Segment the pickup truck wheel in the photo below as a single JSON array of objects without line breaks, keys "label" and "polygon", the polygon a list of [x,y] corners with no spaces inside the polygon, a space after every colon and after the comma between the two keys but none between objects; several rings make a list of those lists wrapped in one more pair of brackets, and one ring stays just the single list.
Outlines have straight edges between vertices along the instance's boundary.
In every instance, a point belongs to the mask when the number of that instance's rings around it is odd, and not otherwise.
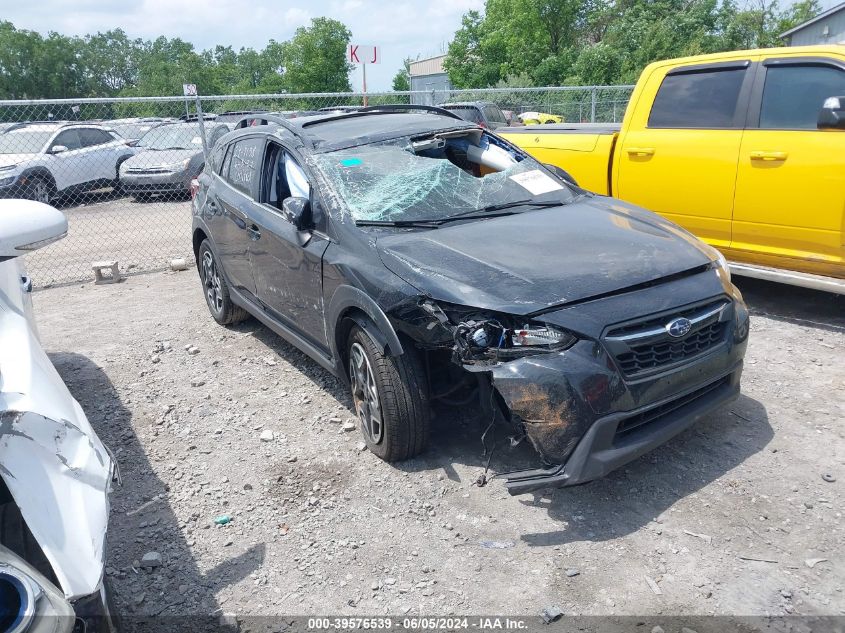
[{"label": "pickup truck wheel", "polygon": [[242,308],[234,304],[231,300],[227,283],[207,239],[200,245],[197,262],[204,293],[207,305],[214,319],[221,325],[235,324],[248,318],[248,313]]},{"label": "pickup truck wheel", "polygon": [[423,452],[427,447],[430,431],[430,416],[425,374],[415,348],[411,345],[405,345],[404,354],[397,356],[389,356],[382,353],[369,335],[356,324],[351,328],[347,349],[348,367],[353,404],[365,442],[370,451],[378,457],[389,462],[408,459]]},{"label": "pickup truck wheel", "polygon": [[37,176],[31,179],[25,192],[25,197],[29,199],[44,203],[49,205],[54,193],[54,188],[51,183],[46,178]]}]

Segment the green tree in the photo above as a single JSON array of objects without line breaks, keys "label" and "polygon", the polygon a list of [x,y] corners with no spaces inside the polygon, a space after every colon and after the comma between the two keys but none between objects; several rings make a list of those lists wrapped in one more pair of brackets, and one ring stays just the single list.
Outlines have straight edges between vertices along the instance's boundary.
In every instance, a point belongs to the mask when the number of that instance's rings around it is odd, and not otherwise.
[{"label": "green tree", "polygon": [[346,61],[346,50],[352,35],[347,27],[338,21],[330,18],[320,17],[312,19],[310,26],[298,28],[292,39],[282,45],[281,58],[284,68],[283,83],[288,90],[295,93],[320,92],[345,92],[351,90],[349,74],[353,66]]},{"label": "green tree", "polygon": [[136,83],[138,76],[140,56],[143,51],[143,43],[140,39],[130,40],[122,29],[115,29],[85,37],[81,60],[83,65],[87,93],[92,96],[108,96],[117,94],[126,87],[132,86]]},{"label": "green tree", "polygon": [[395,75],[392,82],[392,89],[395,91],[408,91],[411,89],[410,82],[410,65],[414,60],[411,58],[405,58],[403,61],[403,66]]},{"label": "green tree", "polygon": [[486,0],[484,12],[470,11],[463,16],[462,23],[449,46],[445,66],[454,85],[460,88],[479,88],[492,86],[511,77],[527,75],[538,85],[633,83],[646,65],[656,60],[711,52],[780,45],[779,34],[818,13],[818,0],[800,0],[785,10],[780,9],[777,0],[753,0],[741,10],[732,0],[536,0]]}]

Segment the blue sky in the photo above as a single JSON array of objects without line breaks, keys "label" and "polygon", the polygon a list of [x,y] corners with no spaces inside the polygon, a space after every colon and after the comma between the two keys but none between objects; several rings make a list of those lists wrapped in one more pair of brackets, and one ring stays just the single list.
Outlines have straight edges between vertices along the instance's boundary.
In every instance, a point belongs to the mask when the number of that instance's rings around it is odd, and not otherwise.
[{"label": "blue sky", "polygon": [[[67,35],[81,35],[120,27],[132,37],[152,38],[162,35],[181,38],[194,44],[198,50],[219,44],[262,49],[270,39],[287,40],[299,26],[307,25],[312,17],[325,16],[340,20],[352,30],[354,43],[381,45],[384,63],[367,67],[368,88],[372,91],[389,89],[394,75],[405,57],[438,55],[451,39],[465,11],[483,8],[483,0],[303,0],[299,1],[273,0],[40,0],[33,2],[2,0],[0,19],[11,21],[17,27],[45,33],[52,30]],[[361,72],[359,67],[351,76],[353,87],[360,90]]]}]

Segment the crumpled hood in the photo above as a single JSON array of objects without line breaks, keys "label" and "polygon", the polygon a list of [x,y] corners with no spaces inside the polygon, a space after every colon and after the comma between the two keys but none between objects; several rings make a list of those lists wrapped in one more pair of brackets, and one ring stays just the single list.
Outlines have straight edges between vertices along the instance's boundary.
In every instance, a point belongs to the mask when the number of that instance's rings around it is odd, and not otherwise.
[{"label": "crumpled hood", "polygon": [[195,149],[152,150],[145,150],[141,151],[125,161],[126,167],[145,168],[153,168],[166,165],[171,165],[192,158],[197,155],[202,153],[201,147],[199,150]]},{"label": "crumpled hood", "polygon": [[711,261],[707,246],[684,230],[657,215],[620,201],[603,198],[588,198],[559,207],[452,225],[445,225],[437,229],[378,235],[376,244],[385,267],[433,299],[513,314],[528,314],[658,279],[704,265]]},{"label": "crumpled hood", "polygon": [[31,160],[37,156],[36,154],[0,154],[0,168],[14,165]]},{"label": "crumpled hood", "polygon": [[20,269],[16,260],[0,263],[0,475],[20,509],[23,517],[51,565],[66,597],[70,599],[91,594],[99,589],[103,573],[105,541],[109,511],[108,495],[113,465],[109,453],[95,433],[80,406],[72,396],[42,348],[28,322],[25,308],[15,296],[20,285]]}]

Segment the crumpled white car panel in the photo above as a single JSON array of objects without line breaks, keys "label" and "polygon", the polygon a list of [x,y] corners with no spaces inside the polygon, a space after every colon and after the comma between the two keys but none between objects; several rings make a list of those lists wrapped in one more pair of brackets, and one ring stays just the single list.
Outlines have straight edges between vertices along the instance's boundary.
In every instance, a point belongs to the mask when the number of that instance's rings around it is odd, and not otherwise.
[{"label": "crumpled white car panel", "polygon": [[103,574],[105,538],[108,521],[108,493],[112,471],[112,462],[108,452],[94,432],[79,404],[75,401],[40,345],[27,317],[29,308],[19,292],[21,268],[15,259],[0,264],[0,473],[30,530],[51,564],[64,593],[70,599],[98,592]]}]

